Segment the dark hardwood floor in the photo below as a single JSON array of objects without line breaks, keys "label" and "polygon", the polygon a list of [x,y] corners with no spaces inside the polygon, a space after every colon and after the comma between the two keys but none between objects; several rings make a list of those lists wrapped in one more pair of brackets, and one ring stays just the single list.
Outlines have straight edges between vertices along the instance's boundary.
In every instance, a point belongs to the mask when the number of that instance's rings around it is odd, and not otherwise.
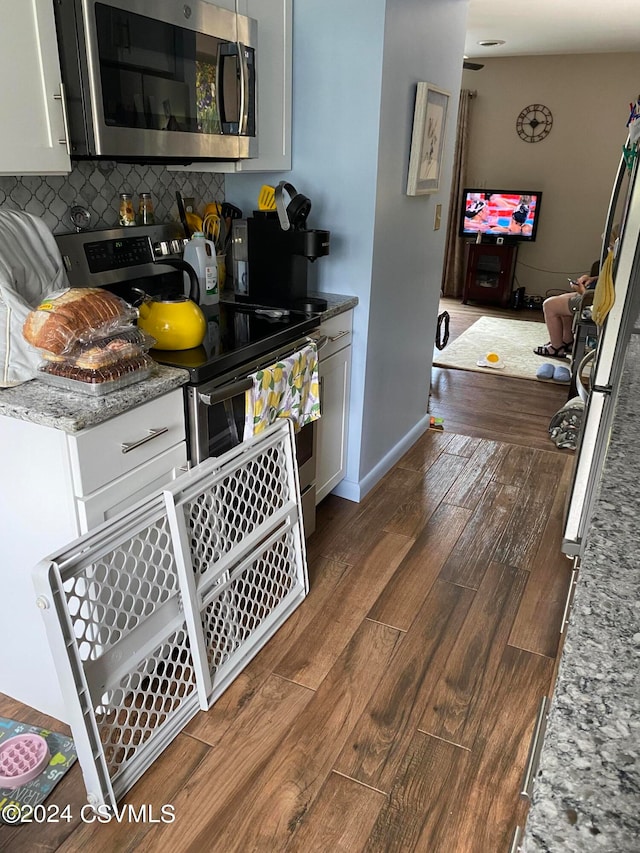
[{"label": "dark hardwood floor", "polygon": [[[435,853],[507,853],[515,827],[527,814],[519,791],[539,701],[552,691],[571,564],[560,552],[561,519],[573,456],[555,449],[545,432],[562,388],[530,382],[521,390],[519,381],[471,373],[439,370],[430,403],[445,419],[445,432],[429,430],[359,505],[330,495],[318,508],[318,528],[308,543],[310,595],[208,713],[199,713],[124,799],[130,804],[174,805],[175,823],[82,824],[79,815],[85,796],[79,766],[74,766],[47,801],[71,806],[73,822],[0,828],[0,849],[11,853],[163,851],[346,853],[404,851]],[[64,727],[6,698],[0,702],[0,714],[60,730]]]},{"label": "dark hardwood floor", "polygon": [[[553,449],[547,432],[550,419],[567,400],[568,390],[566,386],[454,369],[432,368],[429,413],[444,420],[444,430],[482,438],[496,439],[544,450]],[[441,299],[440,311],[446,310],[450,316],[450,343],[480,317],[487,315],[519,320],[543,322],[542,311],[502,309],[479,305],[463,305],[454,299]],[[541,328],[541,343],[547,340],[546,329]]]}]

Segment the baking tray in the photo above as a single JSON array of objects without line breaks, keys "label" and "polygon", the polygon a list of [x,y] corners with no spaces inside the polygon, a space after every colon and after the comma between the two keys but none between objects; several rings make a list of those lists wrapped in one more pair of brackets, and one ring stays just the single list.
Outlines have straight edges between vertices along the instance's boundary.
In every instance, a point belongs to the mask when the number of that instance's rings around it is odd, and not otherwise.
[{"label": "baking tray", "polygon": [[125,374],[119,378],[98,383],[85,382],[51,374],[38,369],[37,378],[42,382],[61,389],[94,397],[101,397],[129,386],[149,377],[155,371],[155,366],[151,365],[145,368]]}]

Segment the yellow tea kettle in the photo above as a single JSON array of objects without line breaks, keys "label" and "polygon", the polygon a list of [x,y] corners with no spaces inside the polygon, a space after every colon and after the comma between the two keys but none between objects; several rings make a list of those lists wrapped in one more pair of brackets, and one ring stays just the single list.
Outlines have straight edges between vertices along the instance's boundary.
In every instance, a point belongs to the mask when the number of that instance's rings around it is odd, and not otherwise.
[{"label": "yellow tea kettle", "polygon": [[202,345],[206,332],[206,319],[198,304],[200,300],[199,283],[195,270],[187,262],[177,259],[166,260],[158,259],[155,263],[171,265],[188,273],[191,284],[189,296],[181,295],[171,299],[156,299],[138,288],[132,289],[142,295],[143,300],[138,306],[139,315],[137,323],[140,328],[156,340],[155,349],[169,350],[173,351],[190,349]]}]

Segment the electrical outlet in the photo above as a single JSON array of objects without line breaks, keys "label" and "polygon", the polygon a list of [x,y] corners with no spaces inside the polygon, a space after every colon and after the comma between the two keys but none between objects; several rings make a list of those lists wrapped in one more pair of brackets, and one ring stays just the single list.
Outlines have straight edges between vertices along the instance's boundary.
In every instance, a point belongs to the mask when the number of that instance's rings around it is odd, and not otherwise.
[{"label": "electrical outlet", "polygon": [[434,226],[434,230],[439,230],[441,226],[442,204],[436,204],[435,209]]}]

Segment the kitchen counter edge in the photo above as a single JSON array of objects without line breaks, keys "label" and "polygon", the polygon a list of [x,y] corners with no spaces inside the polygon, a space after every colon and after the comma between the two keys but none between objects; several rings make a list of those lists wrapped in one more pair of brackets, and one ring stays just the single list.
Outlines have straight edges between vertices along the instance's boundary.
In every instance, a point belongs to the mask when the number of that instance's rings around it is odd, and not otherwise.
[{"label": "kitchen counter edge", "polygon": [[544,851],[583,853],[594,851],[640,851],[640,813],[637,805],[640,780],[640,567],[637,555],[638,510],[638,476],[640,472],[640,433],[637,427],[637,401],[640,397],[640,336],[633,334],[627,351],[609,445],[585,552],[580,565],[574,600],[550,711],[521,850],[525,853]]},{"label": "kitchen counter edge", "polygon": [[308,294],[315,298],[324,298],[327,302],[327,309],[319,314],[321,323],[331,318],[354,308],[358,305],[359,297],[317,292]]},{"label": "kitchen counter edge", "polygon": [[[320,298],[326,300],[327,304],[327,308],[323,311],[316,312],[320,323],[356,307],[360,301],[357,296],[328,293],[316,291],[309,291],[308,296],[312,298]],[[234,293],[223,293],[221,297],[221,301],[234,304],[236,301]]]},{"label": "kitchen counter edge", "polygon": [[120,390],[98,397],[61,390],[35,379],[14,387],[0,389],[0,415],[60,430],[73,434],[89,427],[95,426],[126,411],[165,394],[187,383],[189,378],[188,371],[161,365],[157,365],[152,375],[145,379]]}]

